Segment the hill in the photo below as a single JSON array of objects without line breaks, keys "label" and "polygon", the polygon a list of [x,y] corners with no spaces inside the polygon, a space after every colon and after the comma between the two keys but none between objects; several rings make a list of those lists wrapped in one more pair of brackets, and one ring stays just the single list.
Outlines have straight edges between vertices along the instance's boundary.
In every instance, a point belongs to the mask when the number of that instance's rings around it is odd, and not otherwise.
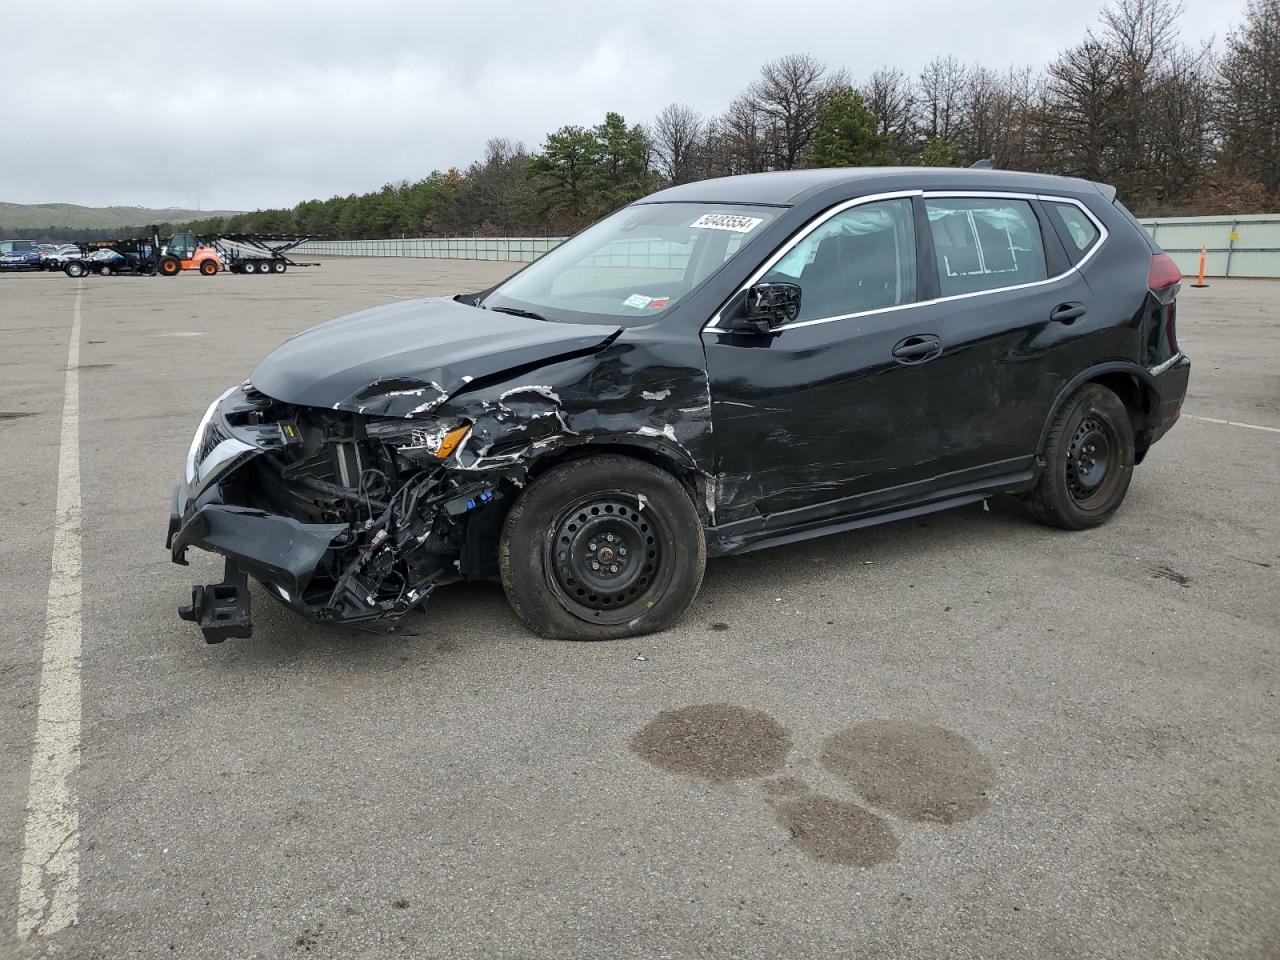
[{"label": "hill", "polygon": [[91,207],[62,203],[34,204],[19,204],[0,201],[0,229],[10,232],[55,227],[76,229],[109,230],[148,225],[154,223],[185,223],[197,219],[232,216],[239,211],[197,211],[177,208],[161,209],[125,206]]}]

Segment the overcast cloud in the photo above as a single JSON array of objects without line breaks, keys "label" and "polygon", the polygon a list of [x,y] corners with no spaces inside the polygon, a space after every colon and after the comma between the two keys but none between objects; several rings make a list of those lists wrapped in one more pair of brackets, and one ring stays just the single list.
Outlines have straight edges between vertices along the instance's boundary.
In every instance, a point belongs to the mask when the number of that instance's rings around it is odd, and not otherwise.
[{"label": "overcast cloud", "polygon": [[[896,66],[913,73],[939,52],[1001,68],[1015,63],[1042,66],[1096,22],[1099,2],[904,0],[873,5],[849,0],[610,3],[492,0],[448,3],[374,2],[243,3],[234,0],[210,6],[176,4],[120,9],[116,4],[6,4],[0,23],[0,58],[5,78],[0,99],[0,201],[192,207],[250,209],[375,189],[389,181],[416,178],[479,158],[488,137],[506,136],[536,148],[547,132],[565,123],[594,124],[610,109],[645,123],[667,102],[682,101],[709,115],[720,111],[769,58],[805,51],[862,79],[878,66]],[[1217,0],[1182,18],[1188,43],[1221,36],[1243,16],[1244,0]]]}]

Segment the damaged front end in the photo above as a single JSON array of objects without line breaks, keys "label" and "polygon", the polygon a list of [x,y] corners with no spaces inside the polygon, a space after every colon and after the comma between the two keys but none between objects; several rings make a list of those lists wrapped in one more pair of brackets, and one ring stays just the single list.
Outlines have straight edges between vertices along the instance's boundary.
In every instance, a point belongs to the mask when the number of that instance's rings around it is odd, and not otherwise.
[{"label": "damaged front end", "polygon": [[471,421],[391,418],[280,403],[247,384],[231,389],[210,406],[198,428],[186,460],[185,481],[173,493],[167,542],[174,562],[185,564],[188,547],[219,553],[227,560],[223,583],[193,588],[192,603],[178,612],[198,625],[209,643],[251,635],[247,577],[253,577],[285,605],[312,621],[356,625],[400,616],[421,603],[443,582],[492,574],[476,544],[490,541],[501,518],[497,510],[487,532],[476,515],[511,492],[499,470],[480,474],[446,469],[473,430]]}]

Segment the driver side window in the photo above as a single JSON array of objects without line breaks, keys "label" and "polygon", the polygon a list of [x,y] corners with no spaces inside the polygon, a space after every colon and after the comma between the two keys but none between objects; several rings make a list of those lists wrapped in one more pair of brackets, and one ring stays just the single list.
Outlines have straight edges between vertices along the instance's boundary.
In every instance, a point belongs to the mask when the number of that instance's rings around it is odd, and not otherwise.
[{"label": "driver side window", "polygon": [[914,223],[911,199],[899,198],[855,206],[828,219],[805,236],[772,267],[763,280],[796,283],[802,288],[800,310],[795,321],[836,318],[916,301],[916,265]]}]

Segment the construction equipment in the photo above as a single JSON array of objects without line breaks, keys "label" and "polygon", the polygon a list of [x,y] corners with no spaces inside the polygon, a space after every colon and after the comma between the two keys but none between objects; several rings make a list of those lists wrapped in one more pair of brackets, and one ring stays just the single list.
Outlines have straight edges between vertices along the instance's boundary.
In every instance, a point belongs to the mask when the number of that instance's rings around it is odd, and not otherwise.
[{"label": "construction equipment", "polygon": [[224,234],[214,238],[213,243],[222,257],[222,261],[231,272],[249,274],[284,273],[290,267],[318,266],[319,262],[302,262],[291,259],[288,254],[310,238],[306,236],[255,234]]},{"label": "construction equipment", "polygon": [[215,245],[188,232],[174,234],[161,249],[158,271],[161,276],[173,277],[183,270],[196,269],[204,276],[213,276],[223,268],[222,259]]}]

